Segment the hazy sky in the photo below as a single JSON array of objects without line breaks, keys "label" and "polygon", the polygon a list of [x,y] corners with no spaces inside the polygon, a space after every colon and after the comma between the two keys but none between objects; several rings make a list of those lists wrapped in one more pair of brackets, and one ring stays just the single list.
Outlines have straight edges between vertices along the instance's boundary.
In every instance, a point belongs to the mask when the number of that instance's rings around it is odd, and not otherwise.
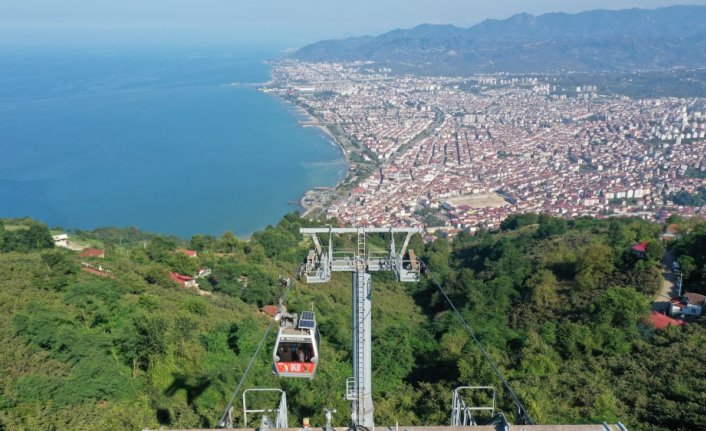
[{"label": "hazy sky", "polygon": [[0,45],[52,45],[63,44],[96,45],[128,45],[136,43],[190,45],[270,46],[280,49],[297,47],[317,40],[367,34],[374,35],[397,28],[407,28],[423,23],[448,23],[466,27],[488,18],[506,18],[516,13],[575,12],[599,8],[618,9],[635,7],[650,8],[680,4],[706,4],[706,0],[547,0],[531,1],[507,0],[258,0],[0,0]]}]

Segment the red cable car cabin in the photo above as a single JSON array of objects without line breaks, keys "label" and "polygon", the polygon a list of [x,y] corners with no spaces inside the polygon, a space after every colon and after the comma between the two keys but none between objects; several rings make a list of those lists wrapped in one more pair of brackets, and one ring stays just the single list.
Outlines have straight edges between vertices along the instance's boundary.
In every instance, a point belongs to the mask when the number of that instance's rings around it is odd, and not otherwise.
[{"label": "red cable car cabin", "polygon": [[273,371],[280,377],[290,377],[313,378],[318,364],[318,333],[313,311],[304,311],[300,319],[296,314],[283,313],[281,316],[280,325],[273,354]]}]

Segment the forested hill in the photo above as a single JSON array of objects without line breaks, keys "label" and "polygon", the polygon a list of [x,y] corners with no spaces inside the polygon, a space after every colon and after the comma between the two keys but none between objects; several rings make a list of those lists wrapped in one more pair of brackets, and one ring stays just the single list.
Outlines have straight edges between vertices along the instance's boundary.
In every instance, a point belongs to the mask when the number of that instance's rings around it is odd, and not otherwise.
[{"label": "forested hill", "polygon": [[[220,237],[196,236],[187,241],[129,230],[111,229],[72,233],[70,240],[105,252],[81,257],[78,252],[53,247],[47,226],[31,220],[0,221],[0,430],[132,430],[164,426],[172,428],[214,427],[270,320],[258,310],[281,293],[280,275],[291,276],[309,248],[297,229],[314,224],[293,214],[245,241],[227,233]],[[411,245],[433,271],[527,407],[535,422],[543,423],[623,422],[631,429],[706,429],[706,350],[706,326],[702,320],[656,332],[645,319],[661,279],[657,260],[664,251],[658,240],[663,226],[636,219],[580,219],[569,221],[544,216],[524,215],[507,218],[499,232],[482,232],[474,237],[462,234],[452,242],[442,239],[425,245],[416,237]],[[493,385],[500,390],[500,407],[511,415],[515,411],[501,385],[464,329],[459,325],[428,274],[417,284],[399,284],[390,275],[374,274],[373,345],[374,395],[377,424],[448,424],[451,390],[458,385]],[[290,424],[311,416],[313,426],[323,425],[322,407],[337,408],[336,425],[344,425],[349,409],[342,396],[346,378],[352,374],[350,362],[350,277],[338,272],[331,283],[311,286],[295,281],[287,303],[293,312],[315,306],[321,334],[320,367],[315,380],[279,380],[271,374],[272,339],[256,361],[245,387],[281,387],[286,390],[290,407]],[[706,270],[706,222],[673,220],[685,236],[673,247],[685,267],[685,286],[703,292]],[[180,287],[168,277],[171,271],[191,275],[206,267],[212,273],[198,280],[201,290]],[[629,250],[637,241],[647,241],[647,255],[639,256]],[[383,248],[383,241],[371,237],[369,249]],[[338,245],[353,244],[353,238],[339,237]],[[194,258],[182,249],[196,250]]]},{"label": "forested hill", "polygon": [[396,71],[426,74],[457,75],[492,72],[541,73],[619,71],[631,71],[706,66],[706,6],[674,6],[654,10],[632,9],[615,11],[597,10],[577,14],[551,13],[538,16],[519,14],[504,20],[487,20],[466,29],[448,25],[424,25],[404,30],[399,29],[374,37],[362,37],[318,42],[299,49],[293,57],[307,61],[373,61]]}]

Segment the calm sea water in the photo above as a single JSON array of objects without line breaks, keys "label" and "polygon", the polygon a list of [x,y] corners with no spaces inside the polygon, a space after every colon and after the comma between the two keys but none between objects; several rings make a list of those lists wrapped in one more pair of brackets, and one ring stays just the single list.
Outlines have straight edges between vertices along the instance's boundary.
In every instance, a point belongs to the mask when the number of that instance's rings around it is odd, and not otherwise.
[{"label": "calm sea water", "polygon": [[299,209],[290,203],[314,186],[332,186],[344,176],[347,168],[339,149],[318,130],[299,127],[296,113],[287,104],[248,85],[229,86],[223,84],[265,82],[269,77],[269,68],[263,61],[270,53],[183,52],[179,53],[73,52],[1,52],[0,57],[0,217],[30,216],[56,226],[87,229],[102,226],[136,226],[142,229],[188,237],[195,233],[220,234],[229,229],[242,237],[279,220],[283,214]]}]

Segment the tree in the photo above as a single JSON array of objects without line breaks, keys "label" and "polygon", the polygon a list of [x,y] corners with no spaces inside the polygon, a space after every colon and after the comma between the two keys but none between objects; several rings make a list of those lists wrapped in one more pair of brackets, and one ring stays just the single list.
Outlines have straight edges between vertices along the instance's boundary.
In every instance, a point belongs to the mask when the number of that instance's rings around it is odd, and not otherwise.
[{"label": "tree", "polygon": [[134,317],[129,325],[123,328],[118,340],[121,352],[133,371],[132,376],[136,377],[138,369],[148,370],[154,361],[155,356],[166,353],[166,342],[165,335],[167,328],[167,323],[162,317],[149,317],[144,315]]},{"label": "tree", "polygon": [[679,224],[683,223],[684,220],[683,217],[678,214],[672,214],[666,219],[666,223],[669,224]]},{"label": "tree", "polygon": [[212,249],[216,243],[216,238],[211,235],[193,235],[190,242],[190,248],[200,252],[205,250]]},{"label": "tree", "polygon": [[676,259],[679,264],[682,273],[684,278],[688,280],[697,268],[695,261],[693,257],[689,255],[683,255]]},{"label": "tree", "polygon": [[538,218],[537,214],[529,213],[531,214],[514,214],[509,216],[501,222],[500,226],[501,230],[515,230],[527,225],[538,224]]},{"label": "tree", "polygon": [[74,274],[78,272],[78,266],[76,262],[68,252],[64,250],[51,250],[42,254],[42,260],[54,271],[58,274],[65,275]]},{"label": "tree", "polygon": [[174,271],[180,274],[193,275],[199,269],[199,265],[198,258],[192,257],[180,252],[172,252],[167,262],[170,268]]},{"label": "tree", "polygon": [[53,239],[47,226],[36,222],[30,222],[27,229],[18,229],[14,231],[3,231],[0,237],[0,251],[7,252],[15,251],[20,252],[29,252],[35,250],[47,249],[54,247]]},{"label": "tree", "polygon": [[589,290],[595,288],[601,284],[607,276],[614,271],[612,248],[602,243],[592,243],[583,250],[579,257],[577,264],[577,272],[576,281],[583,290]]},{"label": "tree", "polygon": [[596,302],[594,306],[594,314],[600,323],[605,323],[615,328],[619,328],[623,330],[636,330],[636,325],[640,320],[648,311],[648,303],[647,299],[633,288],[621,287],[612,287],[607,290]]},{"label": "tree", "polygon": [[612,246],[617,249],[623,248],[628,246],[632,240],[630,236],[628,228],[621,223],[617,220],[612,219],[609,224],[608,229],[608,240],[611,245]]},{"label": "tree", "polygon": [[174,287],[175,286],[174,282],[170,279],[169,272],[166,268],[156,263],[152,263],[144,270],[143,275],[145,281],[150,284],[155,285],[159,285],[166,288]]},{"label": "tree", "polygon": [[530,291],[530,299],[533,305],[538,308],[551,307],[559,302],[559,298],[557,292],[558,287],[558,282],[555,275],[549,269],[542,269],[529,278],[526,284]]},{"label": "tree", "polygon": [[655,260],[661,260],[665,253],[665,249],[663,245],[659,241],[654,239],[650,239],[647,243],[646,248],[646,253],[649,258]]},{"label": "tree", "polygon": [[542,214],[538,216],[538,221],[540,225],[536,233],[536,238],[545,238],[556,235],[561,235],[565,233],[567,229],[567,224],[566,220],[553,217],[546,215]]},{"label": "tree", "polygon": [[168,263],[173,252],[176,249],[177,245],[175,241],[168,238],[158,237],[151,240],[148,244],[145,250],[151,260],[162,263]]},{"label": "tree", "polygon": [[587,354],[592,352],[594,344],[591,331],[587,326],[568,321],[558,325],[556,333],[556,342],[555,346],[558,352],[566,359],[574,359],[579,358]]},{"label": "tree", "polygon": [[54,247],[54,242],[50,232],[46,225],[44,225],[37,223],[31,223],[26,233],[26,240],[27,244],[31,250],[45,249]]},{"label": "tree", "polygon": [[230,231],[225,231],[222,235],[218,242],[218,249],[221,251],[230,253],[235,252],[236,247],[238,244],[238,240],[236,236]]}]

